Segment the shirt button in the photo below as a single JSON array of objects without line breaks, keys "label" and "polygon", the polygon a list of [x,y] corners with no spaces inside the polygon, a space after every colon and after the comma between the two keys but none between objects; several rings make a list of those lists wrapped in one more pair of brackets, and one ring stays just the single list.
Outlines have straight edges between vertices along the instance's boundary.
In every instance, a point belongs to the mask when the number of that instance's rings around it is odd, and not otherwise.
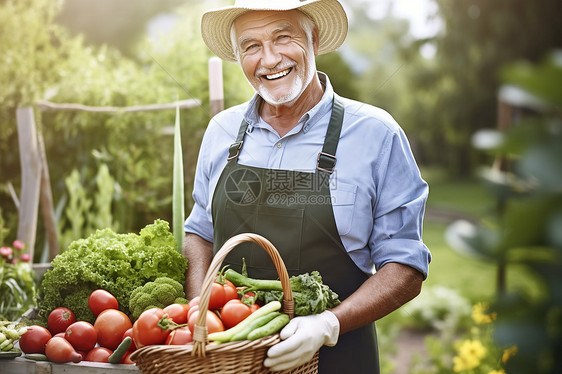
[{"label": "shirt button", "polygon": [[277,144],[277,148],[281,148],[282,145],[281,142],[278,142]]}]

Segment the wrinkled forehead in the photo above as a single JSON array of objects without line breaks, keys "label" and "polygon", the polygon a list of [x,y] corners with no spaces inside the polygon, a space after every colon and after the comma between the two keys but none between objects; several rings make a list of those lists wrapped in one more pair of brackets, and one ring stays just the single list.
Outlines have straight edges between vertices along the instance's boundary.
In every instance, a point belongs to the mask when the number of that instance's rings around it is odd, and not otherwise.
[{"label": "wrinkled forehead", "polygon": [[302,18],[307,16],[299,10],[293,9],[294,10],[282,11],[249,11],[237,17],[233,22],[233,28],[236,32],[238,34],[245,31],[260,31],[272,27],[279,27],[279,25],[285,25],[286,28],[291,26],[300,29],[300,21]]}]

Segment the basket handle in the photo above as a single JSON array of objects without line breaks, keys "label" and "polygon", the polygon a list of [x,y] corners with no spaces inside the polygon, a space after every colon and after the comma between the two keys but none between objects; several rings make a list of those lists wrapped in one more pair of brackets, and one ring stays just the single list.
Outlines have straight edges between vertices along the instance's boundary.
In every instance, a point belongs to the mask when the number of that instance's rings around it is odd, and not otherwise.
[{"label": "basket handle", "polygon": [[281,281],[283,292],[283,310],[291,319],[294,315],[294,302],[292,292],[286,267],[278,251],[269,240],[257,234],[251,233],[243,233],[232,237],[224,243],[224,244],[214,256],[203,281],[199,304],[199,311],[193,334],[194,346],[191,354],[200,357],[205,357],[205,347],[207,343],[208,332],[206,325],[206,318],[212,284],[215,280],[222,263],[228,254],[238,245],[244,242],[252,242],[258,245],[268,253],[272,260]]}]

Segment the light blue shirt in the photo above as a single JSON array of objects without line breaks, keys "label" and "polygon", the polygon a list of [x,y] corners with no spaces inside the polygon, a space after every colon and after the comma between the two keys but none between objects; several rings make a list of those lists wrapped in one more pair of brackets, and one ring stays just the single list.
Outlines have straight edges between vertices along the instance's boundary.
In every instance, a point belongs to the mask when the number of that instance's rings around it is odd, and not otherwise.
[{"label": "light blue shirt", "polygon": [[[423,215],[428,194],[428,186],[422,178],[403,130],[389,114],[380,108],[343,98],[345,111],[342,129],[336,155],[337,160],[330,182],[331,196],[336,225],[343,244],[353,261],[367,274],[372,274],[386,263],[396,262],[408,265],[420,271],[427,276],[431,254],[422,240]],[[228,109],[216,115],[210,122],[202,141],[196,170],[193,194],[195,204],[185,223],[185,232],[196,234],[213,243],[213,230],[211,210],[212,197],[219,177],[227,161],[229,146],[235,141],[242,119],[247,120],[248,126],[238,160],[240,164],[262,168],[307,171],[313,172],[316,167],[317,157],[322,148],[331,113],[334,91],[325,73],[318,73],[326,89],[321,101],[301,118],[297,126],[282,137],[269,125],[260,118],[257,110],[261,98],[256,95],[248,102]]]}]

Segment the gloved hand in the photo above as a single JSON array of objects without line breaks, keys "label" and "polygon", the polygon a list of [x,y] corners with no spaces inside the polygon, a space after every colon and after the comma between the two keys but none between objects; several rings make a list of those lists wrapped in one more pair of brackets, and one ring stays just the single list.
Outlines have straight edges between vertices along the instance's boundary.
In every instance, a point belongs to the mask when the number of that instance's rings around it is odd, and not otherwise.
[{"label": "gloved hand", "polygon": [[333,346],[337,343],[339,335],[340,325],[336,316],[330,311],[327,310],[319,314],[293,318],[282,330],[280,334],[282,341],[272,347],[268,350],[264,365],[273,371],[277,371],[295,368],[311,360],[315,353],[322,345]]}]

